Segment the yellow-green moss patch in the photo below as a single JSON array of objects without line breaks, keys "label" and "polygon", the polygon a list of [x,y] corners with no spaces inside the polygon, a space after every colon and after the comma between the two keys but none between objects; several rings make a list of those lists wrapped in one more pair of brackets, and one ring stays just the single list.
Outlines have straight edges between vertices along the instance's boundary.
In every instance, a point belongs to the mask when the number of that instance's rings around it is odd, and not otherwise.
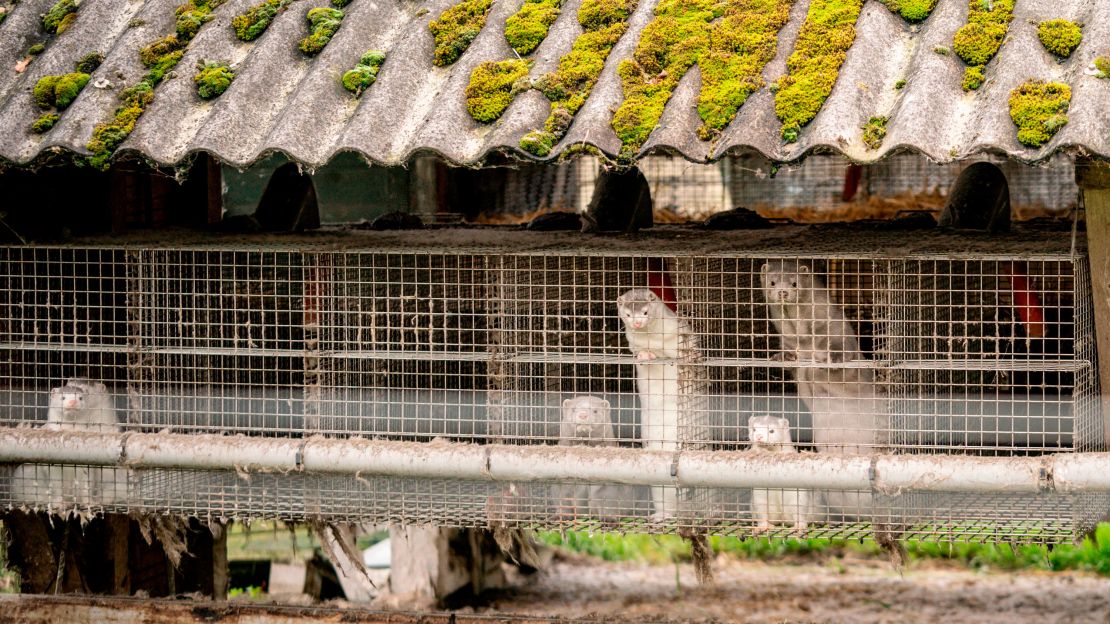
[{"label": "yellow-green moss patch", "polygon": [[36,56],[40,54],[45,51],[45,45],[42,43],[35,43],[28,48],[27,53],[32,56]]},{"label": "yellow-green moss patch", "polygon": [[46,132],[53,128],[55,124],[59,121],[60,115],[56,113],[44,113],[32,124],[31,129],[32,133],[41,134]]},{"label": "yellow-green moss patch", "polygon": [[863,126],[863,141],[867,147],[874,150],[880,148],[886,135],[886,125],[889,119],[885,116],[874,116],[869,119],[867,123]]},{"label": "yellow-green moss patch", "polygon": [[380,51],[372,50],[362,55],[358,64],[352,69],[344,73],[341,80],[343,87],[358,97],[373,85],[380,70],[386,59],[386,54]]},{"label": "yellow-green moss patch", "polygon": [[848,51],[855,39],[855,24],[861,10],[862,0],[813,0],[808,9],[807,17],[801,28],[794,49],[787,62],[787,75],[780,79],[775,97],[775,111],[783,126],[781,132],[783,138],[789,142],[796,141],[801,129],[813,119],[830,95]]},{"label": "yellow-green moss patch", "polygon": [[234,17],[231,22],[232,27],[240,40],[247,42],[257,39],[269,26],[275,17],[289,6],[293,0],[267,0],[251,7],[247,11]]},{"label": "yellow-green moss patch", "polygon": [[1042,21],[1038,26],[1038,37],[1044,47],[1050,52],[1066,59],[1080,44],[1082,40],[1082,34],[1080,26],[1073,22],[1062,19]]},{"label": "yellow-green moss patch", "polygon": [[344,8],[353,1],[351,0],[331,0],[332,5],[338,8]]},{"label": "yellow-green moss patch", "polygon": [[447,66],[457,61],[484,27],[487,15],[492,4],[492,0],[465,0],[447,9],[437,18],[428,23],[435,42],[433,64],[440,67]]},{"label": "yellow-green moss patch", "polygon": [[505,36],[508,43],[515,52],[521,55],[531,54],[546,37],[549,29],[560,13],[562,0],[526,0],[518,12],[507,18],[505,25]]},{"label": "yellow-green moss patch", "polygon": [[[115,151],[132,132],[137,121],[154,98],[154,90],[176,66],[184,54],[185,49],[197,31],[187,28],[182,30],[175,23],[175,32],[145,46],[139,50],[140,60],[148,71],[139,82],[121,91],[119,97],[122,102],[111,121],[98,124],[86,146],[92,153],[88,160],[88,164],[98,169],[106,170]],[[175,14],[179,17],[188,14],[191,19],[199,19],[202,25],[209,20],[209,13],[227,0],[193,0],[177,7]]]},{"label": "yellow-green moss patch", "polygon": [[1094,68],[1096,77],[1103,79],[1110,78],[1110,57],[1103,56],[1095,58],[1092,64]]},{"label": "yellow-green moss patch", "polygon": [[1066,114],[1070,104],[1071,91],[1069,85],[1058,83],[1047,83],[1039,81],[1029,81],[1016,88],[1011,92],[1009,100],[1010,116],[1018,128],[1017,139],[1024,145],[1030,147],[1040,147],[1052,138],[1059,129],[1066,125],[1068,119]]},{"label": "yellow-green moss patch", "polygon": [[881,0],[890,10],[898,14],[907,21],[913,23],[924,21],[931,13],[935,7],[938,0]]},{"label": "yellow-green moss patch", "polygon": [[982,65],[966,66],[962,86],[963,90],[968,91],[977,90],[982,84],[985,78]]},{"label": "yellow-green moss patch", "polygon": [[521,149],[541,157],[549,154],[552,148],[567,132],[574,116],[585,102],[597,81],[611,50],[627,29],[627,19],[636,6],[636,0],[583,0],[576,17],[584,31],[575,40],[570,51],[561,57],[556,69],[539,80],[537,86],[552,103],[551,111],[542,130],[535,130],[525,135],[520,142]]},{"label": "yellow-green moss patch", "polygon": [[483,123],[489,123],[499,118],[518,92],[528,87],[526,80],[532,62],[523,60],[515,59],[496,62],[489,61],[480,64],[473,70],[466,91],[467,110],[474,119]]},{"label": "yellow-green moss patch", "polygon": [[310,34],[300,42],[299,50],[308,55],[314,55],[323,50],[340,27],[345,13],[338,9],[318,7],[309,10],[306,15],[310,28]]},{"label": "yellow-green moss patch", "polygon": [[791,0],[729,0],[722,2],[707,0],[663,0],[656,6],[654,19],[645,28],[632,58],[622,62],[618,69],[624,92],[624,101],[614,115],[612,125],[622,144],[622,157],[631,157],[639,151],[657,125],[665,107],[682,77],[695,63],[699,64],[703,84],[698,101],[698,113],[703,122],[698,132],[703,140],[713,139],[729,124],[751,93],[763,86],[762,69],[775,54],[778,32],[788,19]]},{"label": "yellow-green moss patch", "polygon": [[197,67],[198,71],[193,78],[197,88],[198,96],[204,99],[212,99],[222,94],[230,85],[235,77],[235,73],[231,70],[229,63],[220,61],[199,61]]},{"label": "yellow-green moss patch", "polygon": [[64,110],[72,103],[90,80],[90,75],[83,73],[76,72],[62,75],[46,75],[38,80],[33,90],[33,97],[35,104],[44,109],[55,108],[59,110]]},{"label": "yellow-green moss patch", "polygon": [[971,67],[979,67],[978,86],[969,86],[977,83],[974,76],[965,75],[963,85],[966,90],[976,90],[983,80],[983,68],[996,54],[1004,41],[1013,17],[1014,0],[970,0],[968,22],[954,34],[953,48],[957,56]]},{"label": "yellow-green moss patch", "polygon": [[78,0],[59,0],[43,15],[42,20],[43,29],[48,33],[55,34],[59,34],[67,29],[74,23],[79,6]]}]

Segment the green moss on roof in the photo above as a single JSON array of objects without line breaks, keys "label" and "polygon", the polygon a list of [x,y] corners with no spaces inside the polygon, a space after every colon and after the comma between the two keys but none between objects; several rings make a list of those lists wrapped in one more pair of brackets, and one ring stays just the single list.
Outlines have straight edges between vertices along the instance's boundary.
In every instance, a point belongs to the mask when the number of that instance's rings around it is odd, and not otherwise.
[{"label": "green moss on roof", "polygon": [[508,43],[515,52],[521,55],[527,55],[534,51],[546,37],[550,27],[555,21],[560,13],[562,0],[526,0],[518,11],[507,19],[505,25],[505,36]]},{"label": "green moss on roof", "polygon": [[982,84],[985,78],[982,65],[966,66],[962,86],[963,90],[968,91],[977,90]]},{"label": "green moss on roof", "polygon": [[[42,20],[43,29],[48,33],[55,34],[62,32],[72,24],[78,10],[79,3],[75,0],[59,0],[43,15]],[[63,23],[70,15],[74,16],[63,27]]]},{"label": "green moss on roof", "polygon": [[293,0],[267,0],[251,7],[247,11],[233,18],[231,24],[238,38],[243,41],[252,41],[257,38],[266,30],[277,15],[286,9]]},{"label": "green moss on roof", "polygon": [[1094,59],[1093,64],[1096,72],[1096,76],[1103,79],[1110,78],[1110,57],[1102,56]]},{"label": "green moss on roof", "polygon": [[[115,151],[132,132],[136,123],[154,98],[154,89],[179,62],[186,48],[196,32],[185,28],[184,37],[175,24],[175,32],[145,46],[139,50],[140,61],[149,70],[139,82],[122,90],[119,96],[123,104],[117,110],[112,120],[97,125],[90,140],[86,146],[92,153],[88,160],[89,165],[98,169],[106,170]],[[195,0],[179,6],[175,12],[178,17],[186,13],[193,14],[205,23],[210,12],[226,0]]]},{"label": "green moss on roof", "polygon": [[344,73],[341,80],[343,87],[358,97],[373,85],[380,70],[386,59],[386,53],[379,51],[373,50],[365,53],[360,59],[359,63],[352,69]]},{"label": "green moss on roof", "polygon": [[867,147],[874,150],[880,148],[886,135],[886,125],[888,121],[888,117],[884,116],[872,116],[863,127],[863,141]]},{"label": "green moss on roof", "polygon": [[344,15],[342,10],[323,7],[318,7],[308,10],[306,17],[310,25],[310,34],[300,42],[300,50],[307,55],[314,55],[321,52],[341,26]]},{"label": "green moss on roof", "polygon": [[45,46],[42,42],[31,45],[28,49],[27,54],[34,56],[41,54],[45,50]]},{"label": "green moss on roof", "polygon": [[[1013,17],[1014,0],[970,0],[968,22],[954,34],[953,48],[957,56],[969,66],[980,66],[978,83],[982,83],[982,66],[986,65],[996,54],[1002,45]],[[976,82],[965,75],[963,83],[965,88]]]},{"label": "green moss on roof", "polygon": [[809,7],[806,19],[801,28],[793,52],[787,60],[787,75],[780,79],[775,97],[775,111],[783,126],[781,132],[783,138],[789,142],[796,141],[801,129],[814,118],[833,89],[840,69],[855,38],[855,24],[861,10],[862,0],[813,0]]},{"label": "green moss on roof", "polygon": [[76,64],[77,71],[89,74],[93,73],[104,62],[104,56],[101,52],[94,51],[83,56]]},{"label": "green moss on roof", "polygon": [[570,51],[560,58],[557,68],[540,79],[537,86],[552,103],[551,110],[542,130],[535,130],[525,135],[519,143],[522,149],[537,156],[545,157],[568,130],[574,116],[585,103],[597,81],[612,49],[628,28],[627,20],[635,6],[635,0],[584,0],[579,8],[577,18],[584,31],[575,40]]},{"label": "green moss on roof", "polygon": [[788,22],[791,3],[789,0],[749,0],[745,2],[731,3],[719,23],[715,25],[710,36],[709,48],[699,61],[702,79],[702,87],[698,103],[698,111],[703,123],[698,132],[702,139],[715,138],[732,120],[748,97],[763,86],[762,70],[776,55],[778,31]]},{"label": "green moss on roof", "polygon": [[1048,51],[1066,59],[1079,46],[1082,40],[1082,34],[1080,26],[1073,22],[1062,19],[1054,19],[1041,22],[1038,26],[1038,37],[1042,44]]},{"label": "green moss on roof", "polygon": [[881,0],[890,10],[898,14],[907,21],[913,23],[924,21],[931,13],[935,7],[938,0]]},{"label": "green moss on roof", "polygon": [[1009,98],[1010,116],[1018,128],[1017,139],[1024,145],[1030,147],[1040,147],[1051,139],[1057,131],[1067,123],[1068,119],[1066,114],[1070,104],[1071,91],[1069,85],[1058,83],[1047,83],[1039,81],[1029,81],[1012,90]]},{"label": "green moss on roof", "polygon": [[0,7],[0,24],[4,23],[3,22],[7,17],[9,13],[9,9],[6,7]]},{"label": "green moss on roof", "polygon": [[442,67],[452,64],[462,55],[484,26],[488,12],[492,4],[492,0],[465,0],[447,9],[437,18],[428,23],[435,42],[433,64]]},{"label": "green moss on roof", "polygon": [[338,8],[343,8],[347,6],[353,0],[331,0],[332,5]]},{"label": "green moss on roof", "polygon": [[698,129],[701,139],[714,139],[731,121],[751,93],[763,86],[762,69],[775,54],[778,32],[788,19],[791,0],[733,0],[726,2],[707,0],[663,0],[656,6],[654,19],[645,28],[632,58],[622,62],[618,69],[624,92],[624,100],[613,117],[613,128],[622,142],[622,157],[629,158],[639,151],[657,125],[665,107],[679,82],[693,64],[698,63],[701,69],[702,87],[698,102],[698,113],[704,124]]},{"label": "green moss on roof", "polygon": [[188,3],[177,7],[175,12],[176,18],[176,33],[179,38],[186,41],[192,39],[199,31],[204,24],[212,19],[211,10],[208,5],[203,5],[199,6],[193,3]]},{"label": "green moss on roof", "polygon": [[203,99],[212,99],[222,94],[231,84],[235,77],[235,73],[231,69],[228,62],[214,61],[207,62],[201,61],[198,65],[198,72],[194,77],[194,81],[197,86],[197,95]]},{"label": "green moss on roof", "polygon": [[33,97],[36,104],[41,108],[47,109],[52,107],[61,110],[67,108],[77,97],[90,80],[90,76],[85,73],[75,72],[67,74],[44,76],[38,80],[33,90]]},{"label": "green moss on roof", "polygon": [[489,61],[479,64],[471,73],[470,80],[465,92],[468,112],[476,120],[483,123],[493,122],[500,117],[518,92],[528,88],[526,80],[532,62],[518,59],[494,62]]},{"label": "green moss on roof", "polygon": [[31,131],[37,134],[41,134],[46,132],[53,128],[55,124],[59,121],[60,117],[57,113],[44,113],[32,123]]}]

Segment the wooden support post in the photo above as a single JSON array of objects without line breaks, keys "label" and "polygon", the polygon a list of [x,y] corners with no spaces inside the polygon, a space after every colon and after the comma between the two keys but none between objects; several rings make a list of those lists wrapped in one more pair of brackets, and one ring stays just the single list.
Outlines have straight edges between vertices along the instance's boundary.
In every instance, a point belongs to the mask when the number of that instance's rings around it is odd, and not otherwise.
[{"label": "wooden support post", "polygon": [[1110,390],[1110,162],[1083,158],[1076,161],[1076,181],[1083,195],[1090,267],[1092,295],[1094,306],[1097,351],[1098,355],[1100,403],[1102,407],[1103,428],[1103,451],[1110,447],[1110,404],[1107,400],[1107,394]]}]

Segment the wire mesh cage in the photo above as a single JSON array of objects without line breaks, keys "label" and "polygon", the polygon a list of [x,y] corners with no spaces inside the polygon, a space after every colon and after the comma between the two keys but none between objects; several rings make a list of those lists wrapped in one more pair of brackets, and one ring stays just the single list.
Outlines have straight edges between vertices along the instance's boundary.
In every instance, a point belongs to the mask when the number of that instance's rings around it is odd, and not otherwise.
[{"label": "wire mesh cage", "polygon": [[[793,227],[751,233],[664,233],[649,241],[496,231],[480,246],[463,231],[428,233],[422,242],[396,235],[362,233],[288,243],[236,240],[216,245],[23,246],[0,249],[0,422],[9,426],[138,432],[235,433],[274,438],[353,437],[432,444],[506,444],[575,460],[575,447],[671,452],[776,453],[1018,456],[1102,449],[1087,261],[1060,232],[1025,231],[992,239],[948,233],[922,233],[911,247],[900,233]],[[509,482],[366,475],[280,474],[23,464],[9,467],[0,481],[0,502],[15,506],[389,522],[666,531],[689,528],[724,534],[764,533],[854,536],[875,530],[902,537],[1061,541],[1090,526],[1107,507],[1098,496],[991,494],[653,486],[611,482]]]}]

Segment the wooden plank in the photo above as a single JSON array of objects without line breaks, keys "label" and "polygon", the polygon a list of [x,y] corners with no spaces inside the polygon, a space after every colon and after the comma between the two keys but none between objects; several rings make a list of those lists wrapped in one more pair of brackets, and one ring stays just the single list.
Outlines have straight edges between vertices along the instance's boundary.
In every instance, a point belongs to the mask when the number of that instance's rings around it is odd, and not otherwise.
[{"label": "wooden plank", "polygon": [[1110,449],[1110,403],[1107,399],[1107,392],[1110,388],[1110,163],[1086,159],[1076,162],[1076,181],[1082,190],[1084,203],[1096,331],[1099,372],[1099,383],[1103,420],[1103,446],[1100,450]]}]

